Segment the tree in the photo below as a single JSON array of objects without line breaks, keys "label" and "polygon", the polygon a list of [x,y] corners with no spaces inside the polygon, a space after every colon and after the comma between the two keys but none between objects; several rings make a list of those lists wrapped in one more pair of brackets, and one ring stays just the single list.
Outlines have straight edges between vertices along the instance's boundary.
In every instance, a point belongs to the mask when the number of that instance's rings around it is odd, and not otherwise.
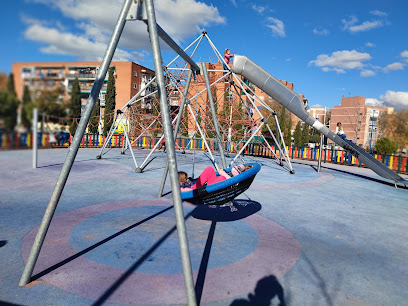
[{"label": "tree", "polygon": [[88,125],[88,129],[89,133],[93,134],[97,134],[99,125],[100,113],[100,100],[98,99],[97,103],[96,103],[92,112],[90,120]]},{"label": "tree", "polygon": [[16,127],[17,119],[17,110],[19,103],[19,101],[16,96],[11,93],[7,91],[0,91],[0,119],[2,119],[5,127],[10,130],[14,130],[15,125]]},{"label": "tree", "polygon": [[0,90],[6,91],[7,89],[7,84],[8,78],[6,74],[0,72]]},{"label": "tree", "polygon": [[183,136],[188,136],[189,124],[189,120],[188,105],[185,105],[184,107],[183,118],[184,126],[183,124],[182,129],[181,131]]},{"label": "tree", "polygon": [[24,127],[29,128],[31,127],[32,112],[33,106],[34,108],[31,98],[29,89],[27,85],[25,85],[23,91],[22,103],[21,114],[21,122]]},{"label": "tree", "polygon": [[305,123],[304,122],[301,136],[301,139],[302,145],[307,145],[309,142],[309,128],[307,124]]},{"label": "tree", "polygon": [[107,135],[113,123],[113,120],[111,120],[111,115],[113,119],[112,113],[114,113],[116,106],[116,91],[115,87],[114,68],[110,66],[109,73],[107,87],[107,89],[105,97],[105,104],[104,125],[104,135]]},{"label": "tree", "polygon": [[294,145],[297,146],[302,146],[302,134],[301,125],[301,121],[298,121],[298,122],[295,128],[294,135]]},{"label": "tree", "polygon": [[378,139],[375,145],[376,150],[380,153],[388,154],[392,154],[397,153],[398,149],[398,144],[395,142],[386,137],[384,137]]},{"label": "tree", "polygon": [[14,77],[13,73],[10,73],[8,78],[7,87],[7,91],[12,95],[15,97],[17,96],[15,91],[14,82]]},{"label": "tree", "polygon": [[286,130],[286,112],[286,108],[282,106],[279,118],[279,123],[281,131],[284,137]]},{"label": "tree", "polygon": [[59,117],[66,117],[65,107],[58,101],[63,93],[63,88],[53,90],[38,90],[36,93],[36,97],[32,104],[28,104],[26,111],[27,116],[31,119],[32,115],[32,111],[33,107],[37,107],[40,114],[44,114],[53,115],[50,117],[50,121],[59,122]]},{"label": "tree", "polygon": [[383,136],[388,138],[391,140],[396,142],[401,150],[407,146],[408,146],[408,111],[402,111],[391,114],[382,114],[379,119],[379,123],[378,124],[380,132]]},{"label": "tree", "polygon": [[76,131],[78,125],[77,120],[74,119],[76,118],[80,118],[81,116],[81,109],[82,105],[81,98],[81,92],[79,84],[78,78],[75,78],[72,85],[71,96],[71,100],[69,108],[69,116],[73,121],[69,129],[71,135],[74,135]]},{"label": "tree", "polygon": [[17,123],[17,112],[18,106],[20,102],[17,98],[14,86],[14,77],[11,72],[7,80],[7,91],[0,91],[0,119],[2,119],[4,124],[6,128],[13,131]]},{"label": "tree", "polygon": [[287,129],[287,143],[288,141],[287,145],[291,145],[292,139],[291,126],[292,128],[292,117],[290,111],[289,113],[289,119]]}]

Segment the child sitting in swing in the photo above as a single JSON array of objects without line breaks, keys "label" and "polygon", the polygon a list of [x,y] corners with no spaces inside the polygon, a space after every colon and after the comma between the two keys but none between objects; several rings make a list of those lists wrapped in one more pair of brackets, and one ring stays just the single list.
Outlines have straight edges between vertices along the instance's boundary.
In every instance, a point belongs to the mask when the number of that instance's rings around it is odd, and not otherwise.
[{"label": "child sitting in swing", "polygon": [[205,185],[205,184],[209,185],[220,182],[227,179],[231,178],[231,176],[235,176],[251,168],[253,166],[240,164],[241,165],[234,166],[231,170],[231,175],[221,169],[217,172],[221,175],[217,176],[214,169],[210,166],[205,169],[200,175],[197,179],[195,183],[191,182],[188,177],[186,172],[182,171],[178,171],[178,175],[180,186],[181,192],[193,190],[201,187]]}]

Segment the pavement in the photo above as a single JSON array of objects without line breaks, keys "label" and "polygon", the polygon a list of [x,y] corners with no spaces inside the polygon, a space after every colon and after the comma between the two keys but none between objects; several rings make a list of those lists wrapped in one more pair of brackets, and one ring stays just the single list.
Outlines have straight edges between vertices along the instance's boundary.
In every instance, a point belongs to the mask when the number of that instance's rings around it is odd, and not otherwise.
[{"label": "pavement", "polygon": [[[258,162],[262,166],[251,187],[234,201],[235,210],[228,206],[206,206],[183,203],[196,294],[199,305],[408,305],[408,189],[397,188],[368,169],[339,165],[324,164],[319,173],[314,162],[293,160],[294,175],[271,159],[244,157],[246,162]],[[156,152],[142,173],[135,173],[135,165],[131,154],[121,155],[119,149],[112,149],[98,160],[99,149],[80,149],[65,186],[36,264],[30,283],[24,287],[18,286],[30,250],[67,154],[67,148],[38,150],[38,168],[32,169],[32,154],[30,150],[0,151],[0,305],[184,305],[186,300],[174,212],[171,194],[157,198],[166,160],[164,152]],[[196,176],[212,164],[205,153],[177,152],[178,169]],[[147,154],[147,150],[135,150],[135,158],[139,165]],[[169,178],[163,191],[170,192]]]}]

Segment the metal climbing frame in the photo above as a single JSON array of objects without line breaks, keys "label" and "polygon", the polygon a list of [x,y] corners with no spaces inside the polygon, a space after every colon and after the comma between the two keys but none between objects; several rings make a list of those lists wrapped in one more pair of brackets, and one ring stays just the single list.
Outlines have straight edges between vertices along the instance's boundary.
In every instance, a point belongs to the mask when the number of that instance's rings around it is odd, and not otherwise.
[{"label": "metal climbing frame", "polygon": [[[186,106],[190,117],[193,118],[196,129],[195,133],[190,135],[189,144],[198,131],[211,160],[217,169],[226,167],[225,155],[223,151],[223,142],[231,140],[231,122],[227,132],[218,126],[218,121],[214,112],[214,106],[220,101],[212,101],[211,89],[217,84],[221,82],[225,83],[228,78],[232,77],[235,83],[233,87],[237,95],[242,102],[250,106],[258,115],[258,124],[266,127],[273,139],[279,152],[279,158],[275,153],[263,135],[261,129],[257,129],[251,132],[238,143],[233,149],[230,153],[236,153],[230,164],[235,163],[238,158],[242,159],[242,155],[249,144],[254,138],[255,133],[259,135],[268,149],[281,166],[287,167],[290,173],[294,173],[285,145],[276,115],[276,113],[253,92],[252,88],[246,84],[234,73],[230,70],[221,70],[209,69],[200,63],[200,67],[206,71],[203,75],[205,83],[205,87],[199,91],[198,87],[195,94],[192,94],[187,98],[190,82],[197,87],[197,81],[196,76],[193,72],[193,79],[187,82],[185,73],[190,71],[189,62],[184,62],[178,67],[172,67],[180,56],[178,55],[167,65],[164,68],[168,82],[166,86],[169,92],[176,89],[182,94],[182,100],[186,101],[185,106],[180,103],[179,114],[176,116],[180,126],[181,117]],[[216,161],[210,149],[205,133],[200,127],[196,120],[201,116],[201,120],[207,116],[213,119],[211,123],[220,149],[221,161],[220,166]],[[207,41],[219,62],[226,64],[223,58],[208,36],[207,32],[204,31],[183,51],[186,52],[192,49],[190,56],[192,58],[203,41]],[[129,111],[131,105],[142,102],[141,93],[153,82],[154,78],[134,96],[121,110],[125,112]],[[256,106],[261,105],[270,112],[277,127],[275,136],[267,123],[269,118],[265,118]],[[139,168],[134,158],[136,172],[142,172],[163,137],[160,137],[159,141],[144,158]],[[134,157],[132,146],[157,120],[157,117],[152,123],[139,134],[133,142],[125,140],[126,147],[122,148],[122,154],[129,149]],[[213,73],[215,72],[223,72],[223,75],[210,84],[207,73]],[[97,158],[101,158],[112,136],[114,129],[111,130]],[[199,113],[199,98],[202,102],[211,111],[204,115]],[[243,102],[241,95],[238,91],[245,93],[247,100]],[[209,99],[208,102],[201,96],[206,92]],[[244,150],[239,150],[237,147],[243,143]],[[156,90],[144,98],[156,95]],[[162,195],[163,181],[158,195]],[[191,101],[196,101],[196,107],[192,107]],[[232,118],[232,103],[231,105],[231,120]],[[115,121],[121,119],[116,116]],[[182,83],[184,79],[184,91]],[[130,137],[125,134],[124,138]],[[253,122],[252,116],[249,116]],[[185,148],[181,148],[184,152]]]}]

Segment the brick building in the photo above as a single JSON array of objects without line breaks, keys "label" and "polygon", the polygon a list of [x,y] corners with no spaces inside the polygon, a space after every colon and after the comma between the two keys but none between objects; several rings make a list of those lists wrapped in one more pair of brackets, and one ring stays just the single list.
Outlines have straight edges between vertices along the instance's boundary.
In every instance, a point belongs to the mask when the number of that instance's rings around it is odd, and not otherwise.
[{"label": "brick building", "polygon": [[[63,89],[64,95],[59,98],[62,100],[69,99],[74,79],[78,78],[82,95],[82,103],[85,104],[91,90],[101,62],[20,62],[12,64],[12,71],[14,75],[15,88],[18,98],[22,99],[24,85],[27,85],[34,100],[38,91],[43,90],[51,90],[59,88]],[[154,71],[133,62],[112,62],[111,65],[115,71],[116,101],[116,109],[120,109],[155,75]],[[105,96],[108,78],[107,72],[100,94],[101,103],[103,106]],[[154,84],[143,94],[147,94],[154,90]]]},{"label": "brick building", "polygon": [[389,114],[393,112],[393,107],[379,107],[366,105],[366,98],[361,96],[349,97],[342,97],[341,105],[334,106],[331,111],[330,130],[335,131],[337,122],[341,122],[345,133],[347,135],[347,139],[355,141],[357,145],[367,148],[374,145],[378,137],[380,137],[378,129],[378,120],[383,114],[387,113]]},{"label": "brick building", "polygon": [[[220,115],[225,108],[229,108],[232,102],[236,109],[240,104],[242,108],[240,111],[243,116],[238,119],[243,127],[248,124],[248,128],[251,123],[251,119],[256,120],[260,117],[258,113],[251,104],[247,95],[252,96],[250,89],[246,93],[237,86],[232,85],[226,80],[222,80],[211,87],[213,98],[217,105],[217,113]],[[197,92],[201,92],[200,97],[191,101],[193,109],[200,109],[202,116],[202,112],[209,113],[208,101],[208,97],[203,75],[197,75],[196,78],[197,83],[192,82],[189,89],[189,97],[195,96]],[[206,63],[209,76],[209,82],[212,84],[223,77],[223,66],[220,61],[215,63]],[[246,79],[242,77],[238,76],[245,84],[251,88],[262,101],[269,105],[272,105],[273,99]],[[179,106],[181,99],[181,94],[177,91],[170,93],[169,103],[173,107]],[[188,126],[189,134],[194,133],[195,129],[194,122],[189,115]],[[292,117],[292,130],[295,126],[300,119],[288,111]],[[293,84],[286,81],[280,81],[284,84],[293,90]],[[262,107],[257,101],[255,105],[258,109],[262,109]],[[307,100],[301,95],[306,107],[307,107]],[[202,121],[202,127],[205,131],[207,127]],[[252,131],[256,130],[256,126],[251,126]],[[239,85],[237,80],[233,80],[235,85]],[[180,91],[184,91],[184,87],[180,87]]]}]

